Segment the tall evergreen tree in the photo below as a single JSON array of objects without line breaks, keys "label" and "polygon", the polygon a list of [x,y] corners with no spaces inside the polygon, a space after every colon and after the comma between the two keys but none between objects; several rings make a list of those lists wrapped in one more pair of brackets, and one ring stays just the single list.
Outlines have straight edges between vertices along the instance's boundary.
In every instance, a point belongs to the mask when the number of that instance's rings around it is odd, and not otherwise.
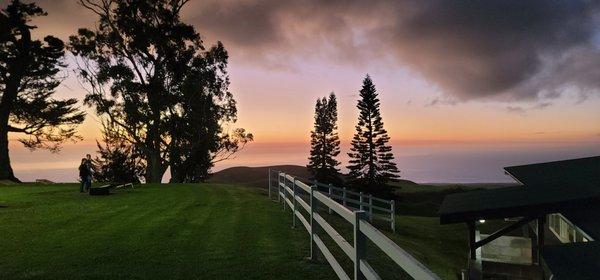
[{"label": "tall evergreen tree", "polygon": [[10,162],[8,142],[8,134],[12,133],[23,136],[18,140],[31,150],[41,148],[56,152],[60,150],[61,144],[68,140],[76,140],[80,139],[75,130],[77,125],[83,122],[85,116],[76,106],[78,100],[74,99],[59,100],[54,97],[55,90],[61,82],[60,71],[63,66],[64,44],[60,39],[52,36],[47,36],[42,40],[32,38],[31,31],[37,27],[29,24],[33,17],[47,15],[44,11],[34,3],[23,3],[17,0],[12,0],[5,9],[0,10],[0,180],[5,179],[19,181],[14,175]]},{"label": "tall evergreen tree", "polygon": [[356,132],[351,143],[352,146],[348,155],[350,159],[348,167],[350,180],[356,187],[364,190],[379,191],[390,181],[398,180],[400,172],[393,160],[394,158],[391,146],[387,145],[390,139],[384,127],[380,111],[380,101],[374,85],[368,74],[363,81],[363,86],[360,92],[360,99],[357,106],[360,111]]},{"label": "tall evergreen tree", "polygon": [[337,102],[335,94],[331,93],[328,100],[326,97],[316,100],[314,129],[311,133],[311,148],[309,160],[307,167],[317,181],[328,183],[333,183],[337,184],[341,182],[337,166],[341,163],[334,158],[340,154],[340,142],[337,130]]}]

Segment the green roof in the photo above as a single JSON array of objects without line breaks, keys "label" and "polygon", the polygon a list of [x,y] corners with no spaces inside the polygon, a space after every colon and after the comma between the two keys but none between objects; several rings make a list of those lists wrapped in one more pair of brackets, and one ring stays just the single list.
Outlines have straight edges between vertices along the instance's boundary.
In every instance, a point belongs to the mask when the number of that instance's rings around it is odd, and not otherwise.
[{"label": "green roof", "polygon": [[562,186],[568,190],[572,185],[594,185],[600,188],[600,156],[590,157],[550,162],[525,165],[505,167],[504,170],[521,183],[527,186],[541,186],[558,185]]},{"label": "green roof", "polygon": [[551,279],[562,280],[588,280],[597,279],[600,271],[600,242],[585,242],[583,243],[574,243],[551,246],[545,246],[542,253],[545,270],[555,276]]}]

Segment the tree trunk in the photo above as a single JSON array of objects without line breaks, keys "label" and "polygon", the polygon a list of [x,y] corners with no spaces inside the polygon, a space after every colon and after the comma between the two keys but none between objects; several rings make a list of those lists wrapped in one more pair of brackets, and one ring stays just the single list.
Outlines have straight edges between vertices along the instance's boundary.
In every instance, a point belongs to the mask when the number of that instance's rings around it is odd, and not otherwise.
[{"label": "tree trunk", "polygon": [[7,127],[3,124],[1,129],[0,127],[0,180],[9,180],[17,182],[21,181],[15,177],[10,163],[9,151],[8,144],[9,144]]},{"label": "tree trunk", "polygon": [[183,179],[184,173],[181,166],[181,165],[174,164],[173,161],[170,165],[170,169],[171,177],[169,182],[172,183],[184,183],[184,177]]},{"label": "tree trunk", "polygon": [[9,151],[8,130],[8,121],[14,98],[16,89],[14,82],[8,82],[0,102],[0,180],[9,180],[17,182],[20,182],[14,175],[10,162]]},{"label": "tree trunk", "polygon": [[9,121],[9,117],[13,109],[13,105],[18,93],[24,71],[27,66],[27,59],[30,53],[31,35],[27,26],[23,25],[19,25],[18,28],[21,34],[21,38],[18,43],[19,55],[12,61],[8,63],[8,71],[9,75],[5,85],[4,91],[0,100],[0,180],[9,180],[17,182],[21,182],[14,175],[10,162],[8,143]]},{"label": "tree trunk", "polygon": [[[9,150],[8,146],[9,118],[11,112],[13,108],[14,100],[16,99],[23,70],[21,69],[22,65],[16,63],[13,65],[9,65],[9,73],[12,73],[7,80],[4,91],[0,100],[0,180],[8,180],[20,182],[14,175],[13,171],[10,164]],[[14,60],[18,62],[19,60]]]},{"label": "tree trunk", "polygon": [[163,165],[159,152],[152,151],[152,152],[147,153],[146,159],[147,159],[146,173],[145,175],[146,183],[162,183],[162,178],[166,169]]}]

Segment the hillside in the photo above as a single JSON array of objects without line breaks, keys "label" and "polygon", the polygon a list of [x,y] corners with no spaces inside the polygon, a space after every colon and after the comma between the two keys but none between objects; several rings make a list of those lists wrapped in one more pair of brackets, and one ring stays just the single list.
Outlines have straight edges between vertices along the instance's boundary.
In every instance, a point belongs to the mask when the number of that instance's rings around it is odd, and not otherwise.
[{"label": "hillside", "polygon": [[[269,169],[280,171],[302,178],[310,178],[311,176],[308,170],[305,166],[291,165],[278,165],[276,166],[252,167],[247,167],[243,166],[224,169],[213,174],[208,181],[212,183],[229,184],[243,185],[248,186],[266,188],[268,185],[268,179],[267,175]],[[395,185],[403,187],[406,186],[417,187],[421,185],[409,180],[401,180]]]},{"label": "hillside", "polygon": [[306,167],[294,165],[279,165],[277,166],[253,167],[233,167],[222,170],[213,174],[208,182],[212,183],[241,185],[254,187],[267,188],[268,186],[268,172],[269,168],[280,171],[292,174],[299,177],[307,178],[311,177]]}]

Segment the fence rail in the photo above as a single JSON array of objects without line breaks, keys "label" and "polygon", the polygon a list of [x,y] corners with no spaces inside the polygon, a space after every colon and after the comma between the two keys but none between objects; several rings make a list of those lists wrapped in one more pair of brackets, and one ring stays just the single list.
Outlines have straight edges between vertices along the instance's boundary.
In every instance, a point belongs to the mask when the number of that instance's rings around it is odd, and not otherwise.
[{"label": "fence rail", "polygon": [[[365,193],[352,191],[345,188],[336,187],[331,184],[326,184],[316,181],[309,181],[307,178],[293,177],[297,180],[310,185],[316,186],[318,191],[341,204],[345,207],[351,210],[361,210],[365,211],[368,218],[371,222],[375,219],[389,222],[391,231],[395,232],[395,201],[382,199]],[[271,197],[272,189],[272,180],[277,177],[280,171],[269,169],[269,197]],[[331,214],[333,210],[329,209],[329,213]]]},{"label": "fence rail", "polygon": [[[440,278],[368,222],[368,211],[351,209],[335,200],[326,193],[318,191],[317,186],[304,183],[296,177],[278,171],[276,181],[278,202],[283,202],[285,210],[288,206],[292,211],[292,223],[295,228],[299,221],[310,234],[310,258],[314,260],[318,249],[333,269],[339,279],[351,279],[332,253],[316,232],[319,227],[330,237],[353,262],[353,279],[381,279],[377,273],[366,260],[366,252],[367,240],[370,241],[388,256],[409,275],[415,279],[431,280]],[[353,243],[349,242],[317,212],[317,203],[323,204],[331,211],[336,213],[353,226]],[[270,169],[269,174],[269,196],[271,196],[271,188],[273,184]],[[308,221],[302,213],[303,209],[308,215]],[[304,200],[303,196],[308,198],[308,202]]]}]

